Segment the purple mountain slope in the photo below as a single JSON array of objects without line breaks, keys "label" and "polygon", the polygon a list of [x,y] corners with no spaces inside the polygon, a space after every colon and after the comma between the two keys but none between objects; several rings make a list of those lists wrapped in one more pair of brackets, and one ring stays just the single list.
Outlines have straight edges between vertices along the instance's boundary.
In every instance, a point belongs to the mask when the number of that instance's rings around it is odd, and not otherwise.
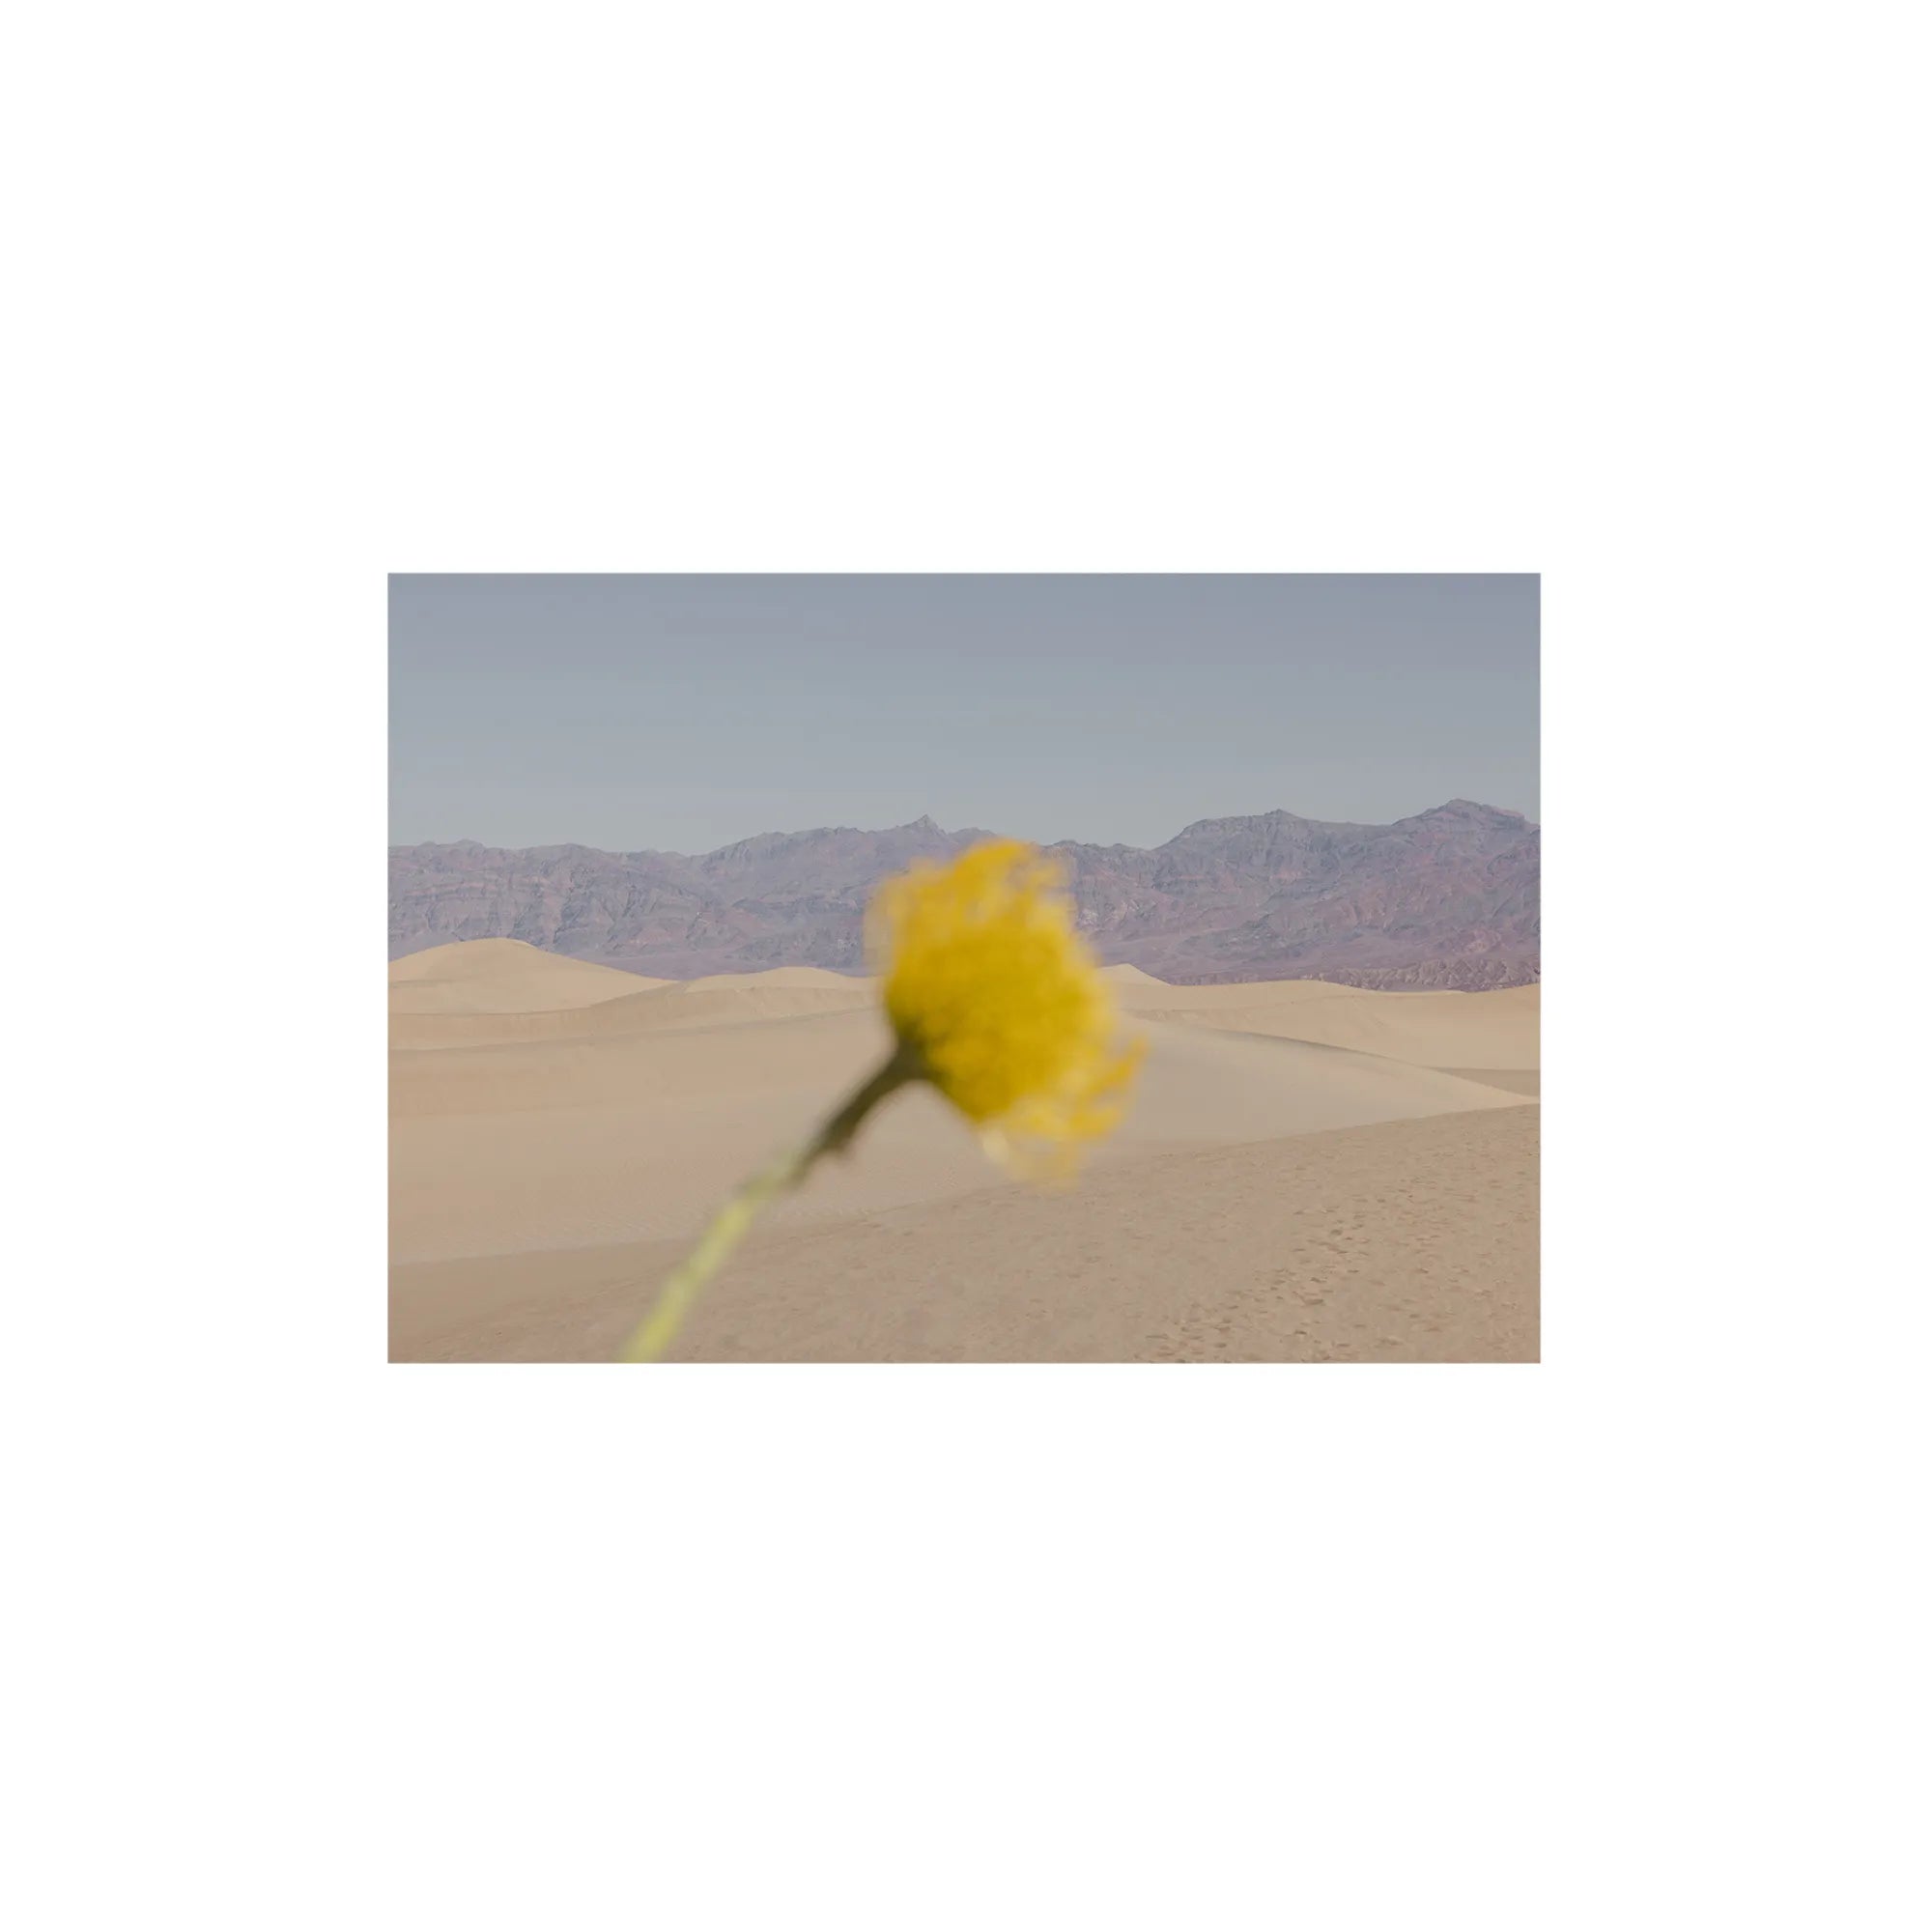
[{"label": "purple mountain slope", "polygon": [[[1526,983],[1540,978],[1540,829],[1515,813],[1459,799],[1385,827],[1311,821],[1284,812],[1197,822],[1156,849],[1063,843],[1082,923],[1100,956],[1181,984],[1310,977],[1366,986],[1472,989]],[[462,938],[513,937],[572,956],[671,979],[805,963],[844,971],[863,970],[862,910],[875,882],[918,858],[944,858],[987,834],[945,831],[926,818],[883,832],[832,829],[760,836],[699,857],[640,850],[617,855],[572,844],[506,852],[469,841],[390,848],[390,957]]]}]

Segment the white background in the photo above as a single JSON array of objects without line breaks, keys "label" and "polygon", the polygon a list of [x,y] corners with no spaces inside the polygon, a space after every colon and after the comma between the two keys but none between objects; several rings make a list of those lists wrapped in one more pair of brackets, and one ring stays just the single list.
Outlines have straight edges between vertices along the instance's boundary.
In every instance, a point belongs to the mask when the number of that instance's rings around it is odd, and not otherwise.
[{"label": "white background", "polygon": [[[14,28],[0,119],[10,195],[10,1110],[17,1132],[7,1348],[16,1923],[226,1927],[1877,1927],[1923,1923],[1923,1491],[1905,1482],[1924,1409],[1922,921],[1923,224],[1901,183],[1925,158],[1902,7],[819,5],[68,8]],[[1538,1368],[434,1370],[385,1367],[383,909],[385,572],[388,570],[1531,570],[1544,572],[1548,899],[1545,1348]]]}]

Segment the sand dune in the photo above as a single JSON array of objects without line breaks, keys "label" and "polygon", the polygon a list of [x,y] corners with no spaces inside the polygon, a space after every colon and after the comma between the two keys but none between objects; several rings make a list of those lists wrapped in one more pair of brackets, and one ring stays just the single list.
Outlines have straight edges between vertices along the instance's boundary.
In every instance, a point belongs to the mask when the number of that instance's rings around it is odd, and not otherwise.
[{"label": "sand dune", "polygon": [[705,976],[680,983],[695,992],[726,989],[822,988],[844,991],[857,990],[870,991],[874,982],[869,979],[813,967],[783,967],[756,973],[732,973]]},{"label": "sand dune", "polygon": [[551,953],[518,940],[494,939],[453,943],[406,956],[388,965],[390,1015],[486,1014],[547,1012],[582,1007],[670,983]]},{"label": "sand dune", "polygon": [[516,941],[493,940],[453,944],[397,961],[390,968],[391,1049],[417,1050],[588,1038],[852,1009],[872,1004],[873,982],[815,968],[784,968],[762,974],[726,974],[686,981],[655,980],[555,955]]},{"label": "sand dune", "polygon": [[[765,1017],[744,1010],[707,1026],[631,1027],[557,1040],[498,1041],[429,1052],[399,1049],[391,1055],[391,1114],[397,1120],[486,1112],[538,1112],[728,1099],[762,1105],[795,1093],[804,1104],[824,1106],[866,1074],[888,1052],[890,1036],[870,1003],[859,1009]],[[1236,1140],[1508,1104],[1451,1073],[1302,1041],[1143,1021],[1149,1053],[1134,1107],[1116,1140],[1169,1143]]]},{"label": "sand dune", "polygon": [[[1467,1178],[1460,1202],[1481,1208],[1485,1174],[1499,1160],[1533,1188],[1533,1133],[1477,1128],[1483,1120],[1536,1116],[1515,1084],[1535,1066],[1535,994],[1392,996],[1301,982],[1190,989],[1110,969],[1151,1046],[1135,1108],[1078,1193],[1046,1202],[999,1179],[952,1111],[925,1089],[895,1095],[848,1160],[819,1173],[764,1224],[764,1316],[741,1304],[733,1340],[703,1330],[697,1350],[864,1358],[912,1346],[882,1304],[850,1298],[851,1328],[839,1330],[841,1232],[854,1280],[872,1278],[879,1238],[929,1273],[959,1241],[992,1276],[976,1290],[979,1326],[945,1327],[946,1349],[1028,1358],[1042,1318],[1016,1319],[1013,1283],[1039,1283],[1038,1265],[999,1243],[1054,1236],[1065,1346],[1094,1347],[1117,1330],[1093,1310],[1142,1274],[1151,1217],[1206,1227],[1194,1185],[1237,1199],[1241,1178],[1321,1166],[1318,1146],[1344,1145],[1365,1191],[1350,1209],[1357,1246],[1388,1249],[1373,1272],[1406,1282],[1435,1271],[1401,1206]],[[392,967],[391,1102],[392,1353],[533,1359],[593,1348],[579,1318],[584,1284],[653,1268],[693,1234],[749,1167],[810,1127],[890,1045],[871,982],[807,968],[653,985],[499,941],[488,956],[456,946]],[[1257,1199],[1212,1235],[1226,1269],[1258,1266],[1248,1245],[1272,1209]],[[1479,1330],[1462,1319],[1406,1333],[1405,1349],[1474,1347]],[[1291,1337],[1270,1320],[1247,1334],[1253,1350],[1286,1349]],[[831,1313],[781,1313],[829,1285]],[[1212,1267],[1191,1270],[1188,1293],[1213,1299]],[[1194,1331],[1166,1304],[1172,1337]],[[1483,1067],[1495,1083],[1437,1068]],[[561,998],[540,1007],[548,975]],[[1127,1214],[1122,1188],[1149,1206]],[[410,1007],[432,992],[449,1004]]]},{"label": "sand dune", "polygon": [[835,988],[818,984],[704,988],[702,982],[670,982],[638,993],[556,1011],[502,1011],[426,1014],[391,1012],[390,1044],[395,1049],[430,1049],[550,1040],[610,1038],[631,1035],[709,1028],[753,1020],[788,1018],[871,1008],[876,996],[866,987]]},{"label": "sand dune", "polygon": [[1284,1004],[1336,994],[1354,995],[1359,989],[1315,980],[1297,980],[1234,984],[1205,985],[1175,985],[1123,966],[1102,969],[1116,982],[1116,995],[1126,1010],[1151,1012],[1209,1010],[1228,1005]]},{"label": "sand dune", "polygon": [[1524,1070],[1540,1066],[1540,985],[1487,992],[1372,993],[1313,980],[1212,987],[1122,986],[1121,1003],[1129,1012],[1179,1023],[1304,1040],[1437,1067]]}]

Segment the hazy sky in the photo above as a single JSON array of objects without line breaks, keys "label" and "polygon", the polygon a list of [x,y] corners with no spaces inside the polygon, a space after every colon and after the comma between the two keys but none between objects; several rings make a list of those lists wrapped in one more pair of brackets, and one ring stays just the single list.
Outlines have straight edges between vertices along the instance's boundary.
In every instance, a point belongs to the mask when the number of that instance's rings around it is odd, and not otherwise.
[{"label": "hazy sky", "polygon": [[949,829],[975,826],[1037,839],[1158,845],[1193,820],[1283,809],[1310,817],[1383,823],[1460,796],[1538,815],[1538,580],[1533,577],[413,577],[390,580],[391,839],[704,851],[756,833],[836,825],[890,827],[928,814]]}]

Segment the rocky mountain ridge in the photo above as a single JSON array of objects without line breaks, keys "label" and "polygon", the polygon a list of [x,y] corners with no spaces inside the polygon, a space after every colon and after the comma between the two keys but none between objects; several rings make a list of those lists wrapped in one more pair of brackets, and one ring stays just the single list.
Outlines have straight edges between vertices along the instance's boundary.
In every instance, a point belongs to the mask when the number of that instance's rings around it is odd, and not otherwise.
[{"label": "rocky mountain ridge", "polygon": [[[1131,964],[1177,984],[1312,977],[1364,986],[1475,989],[1525,983],[1540,978],[1540,829],[1516,812],[1458,799],[1386,826],[1312,821],[1285,811],[1198,821],[1156,849],[1061,842],[1082,926],[1104,962]],[[611,853],[572,844],[505,851],[469,841],[390,848],[390,958],[458,939],[510,936],[569,956],[673,979],[799,964],[863,971],[863,907],[878,880],[920,858],[943,859],[988,834],[976,830],[946,832],[928,817],[883,831],[833,828],[761,835],[707,854]]]}]

